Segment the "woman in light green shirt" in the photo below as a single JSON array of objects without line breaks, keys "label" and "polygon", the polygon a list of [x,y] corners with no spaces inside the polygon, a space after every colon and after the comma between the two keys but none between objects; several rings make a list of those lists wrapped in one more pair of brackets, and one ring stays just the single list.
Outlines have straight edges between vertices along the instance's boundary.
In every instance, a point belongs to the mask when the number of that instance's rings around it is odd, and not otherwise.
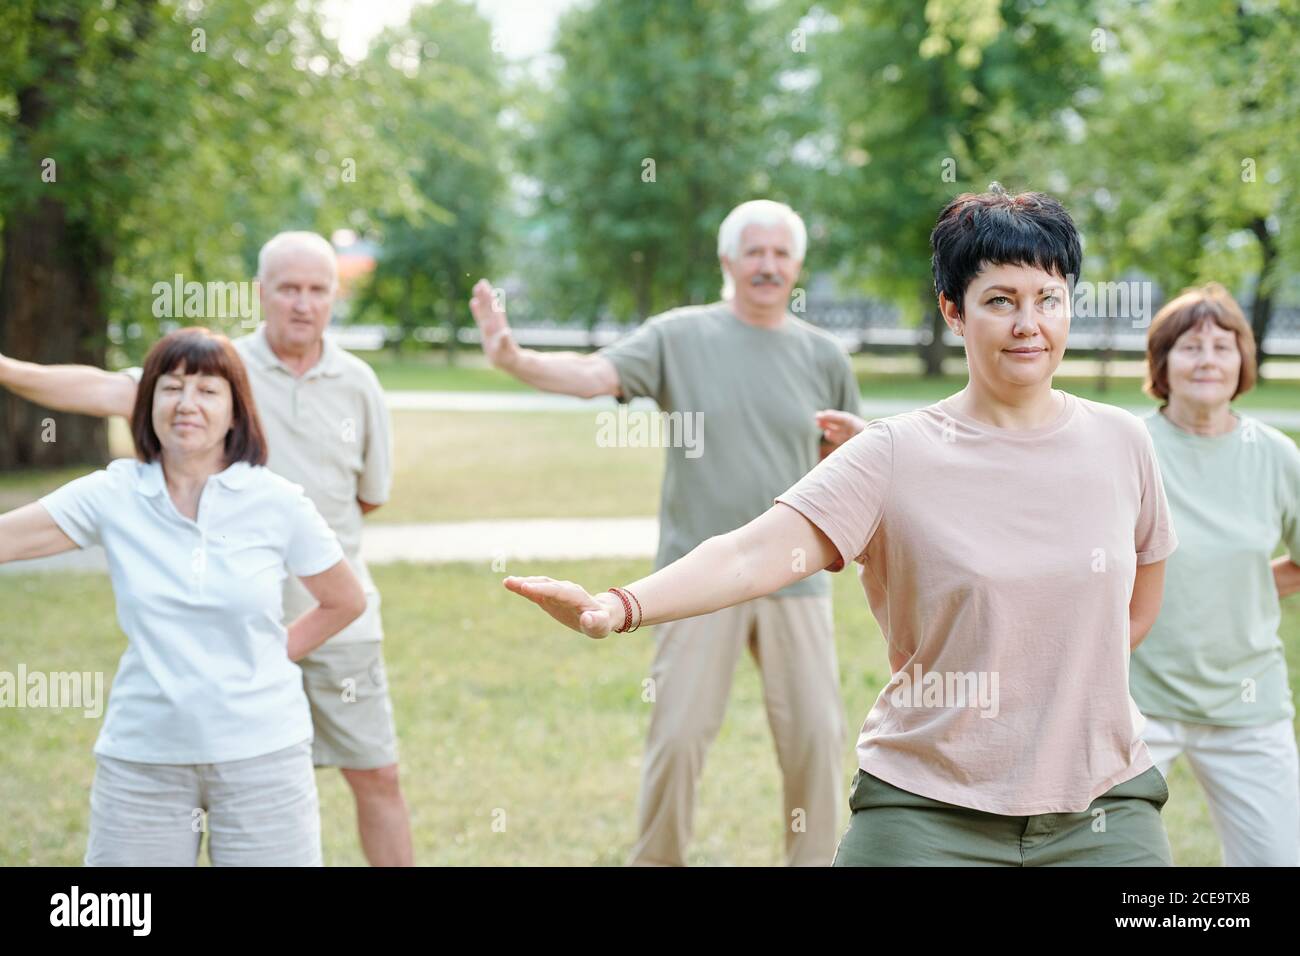
[{"label": "woman in light green shirt", "polygon": [[[1256,383],[1254,336],[1238,305],[1221,285],[1212,284],[1185,292],[1160,310],[1147,333],[1148,393],[1164,403],[1144,418],[1154,444],[1181,547],[1168,560],[1163,605],[1149,636],[1131,655],[1130,691],[1147,720],[1144,738],[1154,760],[1166,776],[1177,755],[1184,754],[1206,794],[1227,866],[1300,865],[1300,774],[1285,653],[1279,634],[1280,598],[1300,589],[1300,569],[1289,555],[1300,555],[1300,451],[1287,435],[1231,408],[1230,402]],[[1271,560],[1280,540],[1289,554]]]}]

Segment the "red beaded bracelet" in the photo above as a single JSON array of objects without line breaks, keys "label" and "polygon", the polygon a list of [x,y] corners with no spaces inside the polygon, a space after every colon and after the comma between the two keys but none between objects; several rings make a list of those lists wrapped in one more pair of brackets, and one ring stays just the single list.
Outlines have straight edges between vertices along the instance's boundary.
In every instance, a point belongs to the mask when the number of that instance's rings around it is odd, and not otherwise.
[{"label": "red beaded bracelet", "polygon": [[636,622],[630,631],[634,631],[640,627],[643,617],[643,612],[640,604],[634,593],[627,589],[627,594],[631,597],[633,602],[635,602],[637,611]]},{"label": "red beaded bracelet", "polygon": [[622,626],[613,628],[615,633],[622,633],[627,632],[631,623],[632,612],[630,603],[620,588],[612,587],[607,590],[613,593],[618,597],[624,608],[625,616]]}]

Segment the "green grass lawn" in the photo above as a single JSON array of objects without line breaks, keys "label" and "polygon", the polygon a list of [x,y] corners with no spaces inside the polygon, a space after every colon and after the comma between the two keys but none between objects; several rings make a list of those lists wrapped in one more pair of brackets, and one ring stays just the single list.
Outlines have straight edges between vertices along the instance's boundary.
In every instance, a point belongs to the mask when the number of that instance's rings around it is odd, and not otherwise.
[{"label": "green grass lawn", "polygon": [[531,387],[490,366],[480,351],[476,348],[459,352],[455,365],[449,364],[443,352],[404,353],[396,356],[392,351],[353,353],[371,365],[384,388],[388,390],[411,391],[532,391]]},{"label": "green grass lawn", "polygon": [[[583,517],[643,516],[656,514],[664,453],[662,449],[597,447],[594,412],[507,413],[487,412],[395,412],[394,421],[396,460],[392,500],[366,520],[382,522],[412,522],[472,520],[520,517]],[[86,467],[0,475],[0,514],[26,503],[91,470]],[[130,456],[129,436],[122,420],[113,420],[109,442],[114,456]]]},{"label": "green grass lawn", "polygon": [[596,446],[597,422],[594,412],[464,413],[399,412],[395,413],[396,463],[393,494],[390,503],[374,513],[372,520],[397,522],[473,520],[520,517],[619,517],[657,514],[664,449],[602,447]]},{"label": "green grass lawn", "polygon": [[[498,586],[501,575],[485,566],[396,566],[375,569],[385,600],[389,664],[420,863],[620,863],[633,843],[638,770],[649,707],[639,699],[653,649],[648,633],[595,644],[564,632]],[[369,521],[444,521],[492,518],[653,515],[657,509],[662,450],[597,448],[593,412],[525,413],[396,412],[396,476],[393,500]],[[84,849],[88,791],[94,766],[90,750],[99,724],[76,713],[2,708],[0,714],[0,863],[76,864]],[[730,711],[702,782],[693,863],[774,864],[781,859],[781,806],[778,775],[754,668],[746,661],[736,678]],[[103,671],[107,685],[123,648],[107,580],[94,575],[0,576],[0,667],[48,671]],[[836,614],[843,689],[850,728],[856,729],[889,675],[880,634],[852,575],[838,575]],[[1178,864],[1215,864],[1219,854],[1204,800],[1184,763],[1173,771],[1165,815]],[[320,773],[328,863],[360,863],[350,797],[339,773]],[[644,574],[646,562],[586,562],[509,568],[510,573],[552,573],[601,587]],[[932,381],[873,373],[864,379],[864,394],[932,401],[961,387],[959,378]],[[22,504],[86,471],[0,475],[0,512]],[[504,388],[511,380],[489,368],[429,370],[447,389]],[[1300,406],[1300,383],[1270,383],[1241,405]],[[1300,602],[1290,602],[1282,623],[1293,675],[1300,671]],[[425,370],[395,367],[381,372],[389,387],[423,387]],[[125,424],[118,419],[109,433],[115,455],[130,454]],[[1105,397],[1125,405],[1143,401],[1131,380]],[[845,747],[844,782],[847,789],[854,763],[851,745]],[[506,832],[491,828],[496,810],[505,811]],[[1083,381],[1056,383],[1087,396]]]},{"label": "green grass lawn", "polygon": [[[641,682],[648,674],[653,648],[651,630],[594,643],[566,631],[499,586],[500,575],[485,564],[430,567],[399,565],[376,568],[376,580],[385,597],[386,651],[400,742],[404,786],[413,816],[417,863],[451,865],[620,864],[634,841],[638,773],[650,706],[641,701]],[[84,851],[94,762],[91,750],[100,723],[77,712],[0,708],[0,865],[78,865]],[[747,658],[739,666],[726,719],[700,784],[696,837],[688,860],[696,864],[780,864],[783,820],[778,767],[766,724],[757,670]],[[0,600],[7,624],[0,632],[0,659],[6,669],[104,671],[106,688],[125,643],[116,626],[108,581],[96,575],[0,577]],[[836,623],[843,695],[852,739],[889,673],[883,643],[854,575],[836,575]],[[1164,816],[1178,865],[1216,865],[1219,850],[1203,795],[1182,760],[1172,772]],[[326,863],[361,864],[350,794],[337,771],[319,771]],[[549,573],[598,587],[634,579],[649,569],[647,562],[577,562],[509,567],[511,573]],[[1300,668],[1300,603],[1288,602],[1282,626],[1295,687]],[[855,762],[851,739],[844,749],[843,781],[845,797]],[[505,832],[492,829],[504,810]]]},{"label": "green grass lawn", "polygon": [[[654,448],[603,448],[596,445],[597,422],[593,411],[574,412],[398,412],[394,414],[396,460],[393,498],[366,520],[373,522],[461,521],[521,517],[595,517],[656,515],[664,452]],[[27,503],[91,469],[77,468],[0,475],[0,513]],[[114,455],[130,456],[129,441],[123,421],[114,420],[110,440]]]}]

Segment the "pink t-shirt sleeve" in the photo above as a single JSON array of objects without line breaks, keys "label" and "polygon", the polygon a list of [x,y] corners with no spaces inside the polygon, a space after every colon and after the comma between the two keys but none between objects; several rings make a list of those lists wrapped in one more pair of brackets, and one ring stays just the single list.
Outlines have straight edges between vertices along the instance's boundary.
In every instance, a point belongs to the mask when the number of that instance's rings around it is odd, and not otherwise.
[{"label": "pink t-shirt sleeve", "polygon": [[840,570],[863,555],[883,516],[893,470],[893,442],[889,426],[882,420],[876,420],[829,455],[798,482],[774,500],[795,509],[827,535],[840,554],[840,559],[827,569],[834,571]]},{"label": "pink t-shirt sleeve", "polygon": [[1136,564],[1141,565],[1152,564],[1166,559],[1177,547],[1177,540],[1158,463],[1150,435],[1144,426],[1140,431],[1139,465],[1141,476],[1141,501],[1135,529]]}]

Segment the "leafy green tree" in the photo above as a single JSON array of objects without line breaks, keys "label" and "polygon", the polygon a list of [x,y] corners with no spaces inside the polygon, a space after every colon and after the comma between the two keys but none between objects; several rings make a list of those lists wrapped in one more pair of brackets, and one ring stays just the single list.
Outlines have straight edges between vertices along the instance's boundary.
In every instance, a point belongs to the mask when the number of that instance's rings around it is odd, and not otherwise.
[{"label": "leafy green tree", "polygon": [[[312,2],[244,0],[118,0],[19,0],[5,5],[0,22],[5,67],[0,73],[0,215],[3,219],[3,272],[0,276],[0,350],[21,359],[105,364],[110,319],[142,334],[123,343],[134,358],[153,337],[152,288],[179,273],[198,282],[251,280],[257,249],[270,234],[284,228],[366,227],[371,216],[398,208],[412,197],[394,140],[375,120],[384,104],[370,94],[365,79],[341,60]],[[47,413],[0,392],[0,469],[101,461],[105,455],[104,423],[74,416],[58,419],[57,441],[45,441]]]},{"label": "leafy green tree", "polygon": [[385,105],[384,115],[407,148],[402,163],[420,203],[376,215],[371,234],[383,247],[374,276],[359,300],[357,313],[375,314],[398,325],[404,342],[419,325],[445,324],[449,334],[449,358],[454,360],[457,328],[470,322],[467,304],[473,283],[485,273],[489,246],[493,238],[496,212],[505,192],[503,145],[505,137],[498,120],[505,101],[499,58],[493,51],[490,26],[467,0],[446,0],[436,5],[416,7],[408,24],[387,30],[374,42],[363,68]]},{"label": "leafy green tree", "polygon": [[550,265],[549,289],[565,291],[580,285],[609,312],[621,318],[642,318],[671,306],[715,299],[720,286],[715,243],[719,222],[736,203],[756,197],[787,199],[795,170],[788,158],[796,137],[780,125],[783,94],[780,84],[793,24],[781,9],[742,0],[666,0],[653,4],[598,0],[568,12],[560,22],[554,51],[562,61],[543,112],[523,153],[523,165],[541,184],[537,215],[548,223],[545,259]]},{"label": "leafy green tree", "polygon": [[1300,160],[1295,149],[1300,123],[1300,74],[1294,54],[1300,43],[1300,6],[1293,0],[1270,3],[1228,3],[1217,0],[1112,1],[1105,7],[1104,83],[1080,112],[1086,128],[1076,144],[1060,153],[1096,247],[1114,273],[1134,269],[1152,277],[1170,294],[1191,283],[1218,280],[1245,293],[1257,342],[1264,342],[1280,283],[1300,265]]},{"label": "leafy green tree", "polygon": [[820,78],[812,93],[830,144],[823,151],[818,207],[836,211],[826,238],[830,254],[861,272],[863,288],[897,301],[931,333],[921,350],[928,375],[940,373],[944,324],[936,306],[930,270],[929,233],[942,206],[959,192],[984,190],[992,179],[1002,181],[1008,189],[1045,188],[1046,171],[1033,153],[1036,145],[1060,135],[1059,118],[1079,90],[1095,84],[1098,67],[1089,49],[1090,3],[1045,5],[1013,0],[931,0],[923,4],[831,0],[812,9],[809,51]]}]

